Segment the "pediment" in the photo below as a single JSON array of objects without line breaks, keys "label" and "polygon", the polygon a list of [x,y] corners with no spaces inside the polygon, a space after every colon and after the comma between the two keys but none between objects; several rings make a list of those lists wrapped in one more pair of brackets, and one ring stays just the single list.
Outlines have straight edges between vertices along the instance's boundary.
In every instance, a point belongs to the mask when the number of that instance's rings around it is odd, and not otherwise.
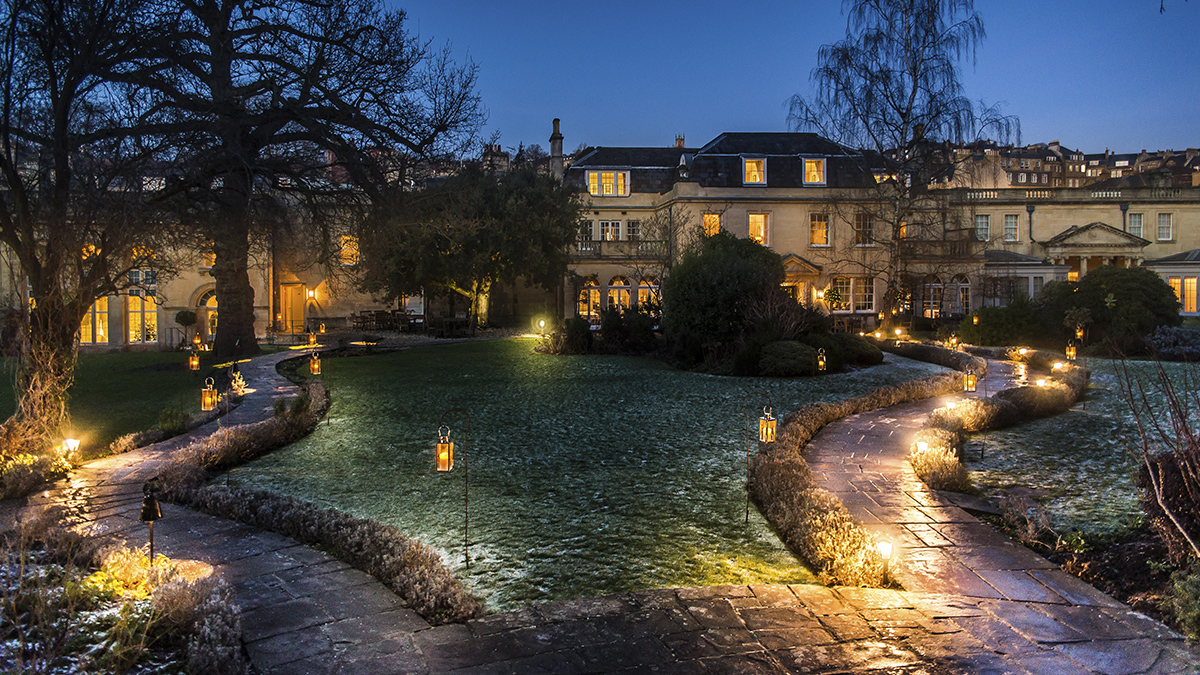
[{"label": "pediment", "polygon": [[1123,231],[1101,222],[1095,222],[1082,226],[1073,226],[1045,242],[1046,247],[1067,248],[1140,248],[1150,245],[1150,241]]},{"label": "pediment", "polygon": [[822,268],[797,255],[789,253],[781,257],[785,269],[785,273],[788,277],[805,276],[815,276],[819,275]]}]

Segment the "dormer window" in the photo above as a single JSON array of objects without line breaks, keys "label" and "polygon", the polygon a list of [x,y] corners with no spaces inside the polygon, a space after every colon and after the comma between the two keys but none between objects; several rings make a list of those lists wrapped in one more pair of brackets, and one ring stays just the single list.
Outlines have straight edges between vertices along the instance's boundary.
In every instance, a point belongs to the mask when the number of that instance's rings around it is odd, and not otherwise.
[{"label": "dormer window", "polygon": [[587,171],[589,193],[593,196],[629,196],[629,171]]},{"label": "dormer window", "polygon": [[744,178],[744,184],[751,185],[766,185],[765,162],[765,158],[743,158]]},{"label": "dormer window", "polygon": [[823,185],[826,183],[825,170],[825,159],[804,159],[804,181],[805,185]]}]

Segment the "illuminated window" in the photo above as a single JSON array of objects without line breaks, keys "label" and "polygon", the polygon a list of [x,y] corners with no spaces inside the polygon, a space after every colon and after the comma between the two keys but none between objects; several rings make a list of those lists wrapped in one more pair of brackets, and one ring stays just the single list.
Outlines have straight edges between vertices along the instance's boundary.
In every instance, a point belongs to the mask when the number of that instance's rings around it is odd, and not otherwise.
[{"label": "illuminated window", "polygon": [[765,173],[765,159],[753,159],[743,158],[744,172],[744,184],[766,184]]},{"label": "illuminated window", "polygon": [[748,238],[753,241],[760,244],[766,244],[767,226],[767,214],[749,214]]},{"label": "illuminated window", "polygon": [[589,192],[592,196],[629,196],[629,171],[624,171],[587,171]]},{"label": "illuminated window", "polygon": [[584,281],[583,288],[579,290],[577,313],[579,317],[594,321],[599,319],[600,303],[600,292],[598,282],[595,278],[590,278]]},{"label": "illuminated window", "polygon": [[108,344],[108,297],[101,297],[96,300],[81,323],[80,332],[80,344]]},{"label": "illuminated window", "polygon": [[804,184],[825,184],[825,159],[804,159]]},{"label": "illuminated window", "polygon": [[965,315],[971,313],[971,292],[969,279],[964,275],[957,275],[952,279],[952,283],[957,287],[957,306],[952,309],[953,313]]},{"label": "illuminated window", "polygon": [[810,214],[810,246],[824,247],[829,245],[828,230],[828,214]]},{"label": "illuminated window", "polygon": [[156,276],[154,270],[132,270],[129,275],[131,283],[140,285],[141,288],[129,289],[127,303],[128,343],[150,343],[157,342],[157,325]]},{"label": "illuminated window", "polygon": [[854,230],[855,242],[855,246],[873,246],[875,242],[874,233],[874,220],[872,215],[863,213],[855,214]]},{"label": "illuminated window", "polygon": [[1182,292],[1181,279],[1177,277],[1170,277],[1167,281],[1174,292],[1178,301],[1182,302]]},{"label": "illuminated window", "polygon": [[1014,214],[1009,214],[1004,216],[1004,238],[1006,242],[1014,242],[1018,241],[1018,216]]},{"label": "illuminated window", "polygon": [[[832,281],[831,286],[832,294],[826,293],[826,299],[831,311],[844,311],[850,308],[853,297],[853,286],[851,278],[847,277],[835,277]],[[836,297],[836,301],[830,297],[832,296]]]},{"label": "illuminated window", "polygon": [[652,276],[646,276],[640,281],[638,289],[638,306],[645,307],[648,305],[661,306],[661,302],[658,279]]},{"label": "illuminated window", "polygon": [[98,251],[96,247],[91,244],[87,244],[89,245],[84,246],[81,252],[81,257],[83,260],[87,260],[97,255]]},{"label": "illuminated window", "polygon": [[923,287],[923,316],[927,318],[938,318],[941,316],[943,297],[943,287],[940,279],[936,276],[930,276]]},{"label": "illuminated window", "polygon": [[1159,241],[1169,241],[1173,239],[1173,218],[1171,213],[1159,213],[1157,224],[1157,237]]},{"label": "illuminated window", "polygon": [[610,280],[609,285],[607,306],[610,308],[628,308],[630,305],[630,287],[629,282],[624,276],[615,276]]},{"label": "illuminated window", "polygon": [[352,235],[341,235],[339,238],[339,256],[341,264],[345,266],[352,266],[358,264],[360,255],[359,250],[359,242],[357,237]]},{"label": "illuminated window", "polygon": [[899,228],[899,235],[900,239],[906,239],[908,236],[908,227],[906,222],[901,222]]},{"label": "illuminated window", "polygon": [[617,241],[620,239],[621,221],[599,221],[600,231],[600,237],[601,241]]},{"label": "illuminated window", "polygon": [[1139,237],[1143,236],[1143,213],[1130,213],[1128,216],[1127,227],[1129,234]]},{"label": "illuminated window", "polygon": [[704,213],[702,217],[703,225],[703,232],[704,236],[712,236],[718,233],[721,228],[721,214],[717,213]]},{"label": "illuminated window", "polygon": [[978,241],[988,241],[990,237],[990,215],[975,215],[975,236]]},{"label": "illuminated window", "polygon": [[1067,277],[1068,282],[1077,282],[1079,279],[1079,271],[1073,270],[1068,272]]},{"label": "illuminated window", "polygon": [[1183,280],[1182,312],[1197,313],[1197,277],[1188,277]]}]

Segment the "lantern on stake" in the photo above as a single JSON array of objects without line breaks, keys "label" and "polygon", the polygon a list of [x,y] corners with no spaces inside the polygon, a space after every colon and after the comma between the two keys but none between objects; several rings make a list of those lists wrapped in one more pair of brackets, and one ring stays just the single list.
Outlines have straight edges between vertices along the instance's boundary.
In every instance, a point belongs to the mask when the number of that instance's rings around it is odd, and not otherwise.
[{"label": "lantern on stake", "polygon": [[973,323],[974,325],[978,325],[980,321],[979,317],[980,316],[977,315],[973,316]]},{"label": "lantern on stake", "polygon": [[314,352],[310,357],[309,362],[310,374],[315,375],[321,375],[321,362],[318,354]]},{"label": "lantern on stake", "polygon": [[1082,340],[1084,336],[1084,328],[1082,324],[1077,324],[1075,331],[1075,335],[1076,339]]},{"label": "lantern on stake", "polygon": [[819,348],[817,356],[817,370],[823,372],[827,370],[827,360],[824,348]]},{"label": "lantern on stake", "polygon": [[193,351],[189,355],[187,361],[188,366],[189,370],[194,371],[199,371],[200,361],[198,352]]},{"label": "lantern on stake", "polygon": [[1076,360],[1077,352],[1077,348],[1074,340],[1070,340],[1067,344],[1065,352],[1068,360],[1072,361]]},{"label": "lantern on stake", "polygon": [[450,428],[444,425],[439,428],[439,440],[436,446],[436,470],[439,472],[447,472],[453,470],[453,457],[454,443],[449,440]]},{"label": "lantern on stake", "polygon": [[194,336],[192,340],[193,347],[198,349],[201,343],[201,338],[198,332]]},{"label": "lantern on stake", "polygon": [[764,415],[760,418],[759,437],[759,441],[763,443],[775,443],[777,420],[771,416],[771,407],[768,406],[764,408]]},{"label": "lantern on stake", "polygon": [[326,332],[326,327],[325,323],[321,323],[319,326],[319,333],[321,334],[325,334]]},{"label": "lantern on stake", "polygon": [[964,379],[964,391],[969,392],[975,392],[977,389],[977,376],[974,369],[968,369],[965,374]]},{"label": "lantern on stake", "polygon": [[317,344],[317,339],[315,333],[309,332],[307,336],[307,342],[309,346],[313,346]]},{"label": "lantern on stake", "polygon": [[218,393],[214,387],[214,381],[212,377],[208,377],[205,382],[205,386],[202,390],[201,407],[202,411],[211,411],[216,408],[218,400]]}]

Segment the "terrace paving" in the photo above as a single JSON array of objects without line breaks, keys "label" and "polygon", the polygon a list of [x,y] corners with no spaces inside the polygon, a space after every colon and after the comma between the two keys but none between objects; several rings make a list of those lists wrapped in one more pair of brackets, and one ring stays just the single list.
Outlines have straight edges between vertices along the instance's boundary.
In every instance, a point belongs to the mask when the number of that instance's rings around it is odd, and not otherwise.
[{"label": "terrace paving", "polygon": [[[939,402],[925,401],[858,415],[829,425],[810,444],[808,454],[815,473],[869,529],[898,543],[893,569],[906,591],[801,585],[726,586],[639,591],[620,595],[545,603],[456,625],[431,626],[382,584],[326,554],[279,535],[167,504],[156,527],[156,548],[172,558],[205,561],[234,585],[243,613],[245,648],[256,670],[263,675],[302,673],[819,673],[826,672],[929,673],[1179,673],[1200,671],[1200,657],[1177,633],[1115,601],[1002,536],[962,509],[988,507],[925,489],[905,461],[909,435]],[[146,527],[138,521],[142,483],[154,475],[174,451],[216,429],[215,422],[181,437],[123,455],[91,462],[28,503],[64,505],[84,530],[121,536],[135,545],[145,541]],[[270,416],[272,399],[296,390],[274,370],[278,362],[307,352],[262,356],[240,366],[251,390],[231,420],[243,424]],[[1005,363],[992,363],[991,385],[1014,380]]]}]

